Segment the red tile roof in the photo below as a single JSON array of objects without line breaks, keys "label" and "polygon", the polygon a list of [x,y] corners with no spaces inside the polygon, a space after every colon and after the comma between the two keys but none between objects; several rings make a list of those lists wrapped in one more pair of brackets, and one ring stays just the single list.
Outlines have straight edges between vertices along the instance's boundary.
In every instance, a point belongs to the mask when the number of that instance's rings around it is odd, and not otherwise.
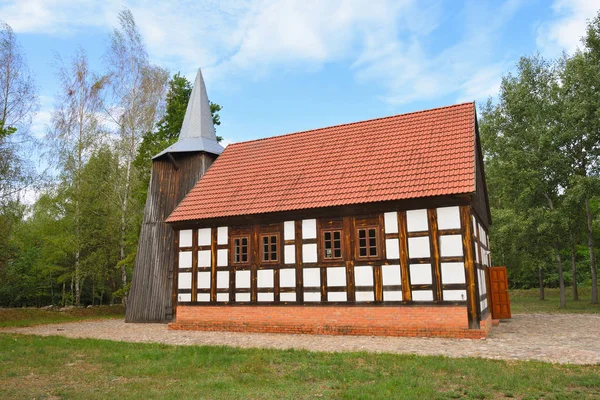
[{"label": "red tile roof", "polygon": [[465,103],[446,107],[336,126],[233,144],[229,145],[195,186],[168,218],[166,222],[173,222],[314,208],[475,192],[475,103]]}]

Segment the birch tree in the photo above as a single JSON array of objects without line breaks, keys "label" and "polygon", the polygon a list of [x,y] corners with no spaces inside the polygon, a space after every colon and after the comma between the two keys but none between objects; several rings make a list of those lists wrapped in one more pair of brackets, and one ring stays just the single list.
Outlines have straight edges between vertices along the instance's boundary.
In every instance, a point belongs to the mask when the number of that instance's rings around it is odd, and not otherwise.
[{"label": "birch tree", "polygon": [[130,10],[125,9],[119,13],[119,27],[113,30],[110,36],[110,45],[106,55],[108,66],[112,97],[107,112],[111,121],[118,127],[120,159],[124,172],[121,194],[120,259],[121,277],[123,289],[123,304],[127,299],[128,276],[126,259],[127,253],[127,235],[129,226],[128,219],[134,175],[132,169],[137,150],[142,140],[144,133],[152,131],[161,114],[168,77],[168,71],[149,63],[147,51]]},{"label": "birch tree", "polygon": [[23,52],[11,27],[5,23],[0,23],[0,204],[4,204],[14,194],[22,188],[24,178],[21,166],[22,160],[19,155],[16,144],[11,141],[17,131],[24,135],[30,126],[32,117],[38,109],[38,100],[34,80],[25,60]]},{"label": "birch tree", "polygon": [[104,85],[105,79],[99,77],[90,71],[87,58],[83,50],[78,50],[70,64],[64,64],[59,58],[57,75],[60,82],[60,88],[56,100],[56,107],[52,115],[49,138],[53,146],[53,153],[62,171],[62,178],[68,190],[72,214],[74,260],[73,280],[75,289],[75,304],[80,306],[81,292],[81,282],[86,277],[82,274],[81,265],[82,231],[81,216],[81,209],[82,187],[81,174],[93,148],[100,142],[102,131],[98,117],[102,110],[102,101],[101,92]]}]

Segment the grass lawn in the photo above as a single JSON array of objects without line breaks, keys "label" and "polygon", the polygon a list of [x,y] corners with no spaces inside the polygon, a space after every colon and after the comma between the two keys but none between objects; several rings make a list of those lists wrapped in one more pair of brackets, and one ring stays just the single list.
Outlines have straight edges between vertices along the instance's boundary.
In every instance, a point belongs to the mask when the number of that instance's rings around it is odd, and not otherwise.
[{"label": "grass lawn", "polygon": [[123,318],[125,313],[125,308],[119,304],[114,306],[102,306],[90,308],[76,308],[64,311],[50,310],[44,310],[33,308],[0,308],[0,327],[17,327],[56,323],[95,319],[110,318]]},{"label": "grass lawn", "polygon": [[591,294],[591,287],[585,287],[579,288],[579,296],[580,300],[576,301],[572,300],[572,289],[566,287],[567,301],[567,306],[564,310],[559,308],[559,289],[545,289],[545,300],[539,300],[539,289],[513,290],[509,292],[511,304],[511,313],[600,313],[600,304],[590,304]]},{"label": "grass lawn", "polygon": [[432,399],[463,398],[580,399],[600,397],[600,366],[565,366],[536,362],[513,362],[477,359],[457,359],[403,355],[356,353],[315,353],[306,351],[243,349],[223,347],[177,346],[115,342],[96,340],[0,334],[0,398],[56,398],[91,399],[122,398],[132,399],[173,398],[206,398],[210,399],[231,398],[371,398]]}]

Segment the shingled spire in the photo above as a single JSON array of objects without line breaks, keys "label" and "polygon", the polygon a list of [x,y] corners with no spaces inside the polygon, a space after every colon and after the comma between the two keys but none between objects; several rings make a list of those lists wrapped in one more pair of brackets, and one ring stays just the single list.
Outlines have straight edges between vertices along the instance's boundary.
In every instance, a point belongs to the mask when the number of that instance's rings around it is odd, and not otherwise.
[{"label": "shingled spire", "polygon": [[178,141],[154,157],[155,159],[168,153],[202,151],[213,154],[218,155],[224,150],[222,146],[218,144],[212,119],[208,97],[201,69],[198,69],[193,88],[187,107]]}]

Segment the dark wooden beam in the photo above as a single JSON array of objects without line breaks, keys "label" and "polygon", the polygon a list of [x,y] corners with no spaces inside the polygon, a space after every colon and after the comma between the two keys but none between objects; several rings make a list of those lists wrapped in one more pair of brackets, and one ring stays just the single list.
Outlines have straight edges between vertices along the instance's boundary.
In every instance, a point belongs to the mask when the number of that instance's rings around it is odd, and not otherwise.
[{"label": "dark wooden beam", "polygon": [[403,301],[412,301],[412,294],[410,280],[409,265],[408,242],[407,228],[406,215],[406,211],[399,211],[397,214],[399,234],[400,261]]},{"label": "dark wooden beam", "polygon": [[192,277],[191,282],[192,286],[191,297],[191,303],[197,303],[197,288],[198,284],[197,280],[198,272],[198,230],[194,229],[192,232]]},{"label": "dark wooden beam", "polygon": [[301,303],[304,301],[303,290],[303,274],[302,247],[302,220],[296,220],[294,224],[295,238],[295,247],[296,269],[296,301]]},{"label": "dark wooden beam", "polygon": [[480,329],[480,324],[478,318],[478,296],[476,280],[474,257],[474,249],[472,228],[470,208],[469,206],[461,206],[460,209],[463,249],[466,281],[467,291],[467,306],[469,326],[472,329]]},{"label": "dark wooden beam", "polygon": [[[212,303],[216,302],[216,282],[217,278],[216,274],[217,268],[217,228],[213,227],[211,230],[211,281],[210,300]],[[197,273],[194,274],[197,276]]]}]

